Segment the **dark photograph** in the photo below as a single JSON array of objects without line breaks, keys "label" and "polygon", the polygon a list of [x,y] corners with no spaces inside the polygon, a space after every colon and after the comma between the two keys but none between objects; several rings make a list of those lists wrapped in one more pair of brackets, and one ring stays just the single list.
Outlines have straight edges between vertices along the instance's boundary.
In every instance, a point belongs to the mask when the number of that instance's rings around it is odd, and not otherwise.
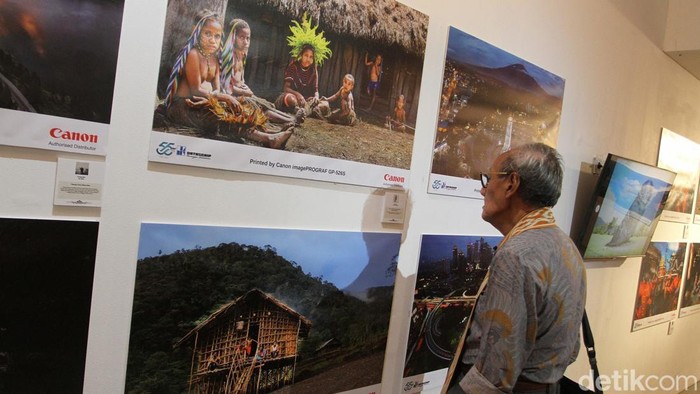
[{"label": "dark photograph", "polygon": [[449,367],[461,335],[475,301],[476,295],[490,265],[491,260],[495,252],[494,248],[503,237],[493,236],[423,235],[420,254],[404,372],[404,377],[413,376]]},{"label": "dark photograph", "polygon": [[82,393],[98,230],[97,222],[16,219],[0,219],[0,393],[33,393],[37,394]]},{"label": "dark photograph", "polygon": [[0,2],[0,108],[43,114],[108,124],[110,121],[124,0],[43,0],[37,1],[7,0]]}]

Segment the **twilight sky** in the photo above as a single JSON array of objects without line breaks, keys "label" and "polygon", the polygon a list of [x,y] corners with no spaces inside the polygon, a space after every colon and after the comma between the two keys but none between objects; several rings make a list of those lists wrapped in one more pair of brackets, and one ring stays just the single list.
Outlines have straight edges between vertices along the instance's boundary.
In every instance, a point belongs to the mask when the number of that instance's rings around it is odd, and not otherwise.
[{"label": "twilight sky", "polygon": [[367,266],[370,260],[366,240],[390,242],[401,235],[392,233],[373,233],[253,228],[183,225],[144,223],[141,228],[138,259],[158,255],[160,250],[165,255],[180,249],[193,249],[198,245],[204,248],[230,242],[259,246],[270,245],[276,249],[278,254],[289,261],[293,261],[300,265],[304,271],[315,276],[321,276],[341,289],[353,282]]}]

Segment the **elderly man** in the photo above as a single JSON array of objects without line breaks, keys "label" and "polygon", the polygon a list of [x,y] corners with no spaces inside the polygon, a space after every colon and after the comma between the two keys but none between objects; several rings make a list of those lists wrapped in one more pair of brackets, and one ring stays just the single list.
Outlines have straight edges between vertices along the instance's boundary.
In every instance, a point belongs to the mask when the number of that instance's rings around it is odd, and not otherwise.
[{"label": "elderly man", "polygon": [[481,173],[483,204],[482,218],[491,224],[505,236],[499,246],[490,266],[488,284],[478,301],[463,351],[453,363],[454,376],[449,384],[448,393],[558,393],[558,382],[569,364],[573,362],[578,354],[580,325],[585,304],[586,286],[585,268],[581,257],[571,239],[556,225],[551,209],[556,203],[561,193],[563,170],[561,158],[554,148],[538,143],[518,147],[498,156],[487,173]]}]

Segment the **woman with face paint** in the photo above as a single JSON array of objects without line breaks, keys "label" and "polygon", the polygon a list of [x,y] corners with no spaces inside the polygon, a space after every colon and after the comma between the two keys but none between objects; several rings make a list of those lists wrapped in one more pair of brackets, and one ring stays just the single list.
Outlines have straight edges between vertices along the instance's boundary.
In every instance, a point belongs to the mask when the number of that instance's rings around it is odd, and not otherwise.
[{"label": "woman with face paint", "polygon": [[249,25],[245,20],[239,19],[233,19],[229,24],[229,33],[225,42],[223,51],[221,57],[221,85],[224,90],[236,97],[245,97],[259,105],[271,122],[278,124],[284,129],[288,128],[295,125],[296,119],[291,115],[275,108],[274,104],[262,98],[256,96],[250,87],[246,84],[244,76],[245,72],[245,66],[251,39],[251,30]]},{"label": "woman with face paint", "polygon": [[242,142],[249,141],[269,148],[283,148],[293,131],[291,128],[277,133],[266,132],[267,119],[260,108],[245,101],[240,100],[220,89],[220,76],[219,57],[221,52],[223,29],[219,14],[206,10],[198,14],[194,28],[186,44],[180,51],[173,66],[168,83],[167,94],[164,105],[167,119],[181,125],[201,130],[207,137]]}]

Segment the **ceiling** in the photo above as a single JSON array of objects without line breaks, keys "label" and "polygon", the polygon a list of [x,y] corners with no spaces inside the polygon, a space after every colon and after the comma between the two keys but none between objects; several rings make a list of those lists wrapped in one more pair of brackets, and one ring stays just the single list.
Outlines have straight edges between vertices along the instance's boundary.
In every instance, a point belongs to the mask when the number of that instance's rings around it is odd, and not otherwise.
[{"label": "ceiling", "polygon": [[[700,1],[694,0],[607,0],[612,4],[651,41],[675,61],[694,76],[700,80],[700,34],[695,34],[696,26],[700,26]],[[682,38],[686,38],[685,43]]]},{"label": "ceiling", "polygon": [[700,80],[700,50],[690,50],[686,51],[666,51],[667,56],[668,55],[685,69],[698,79]]}]

